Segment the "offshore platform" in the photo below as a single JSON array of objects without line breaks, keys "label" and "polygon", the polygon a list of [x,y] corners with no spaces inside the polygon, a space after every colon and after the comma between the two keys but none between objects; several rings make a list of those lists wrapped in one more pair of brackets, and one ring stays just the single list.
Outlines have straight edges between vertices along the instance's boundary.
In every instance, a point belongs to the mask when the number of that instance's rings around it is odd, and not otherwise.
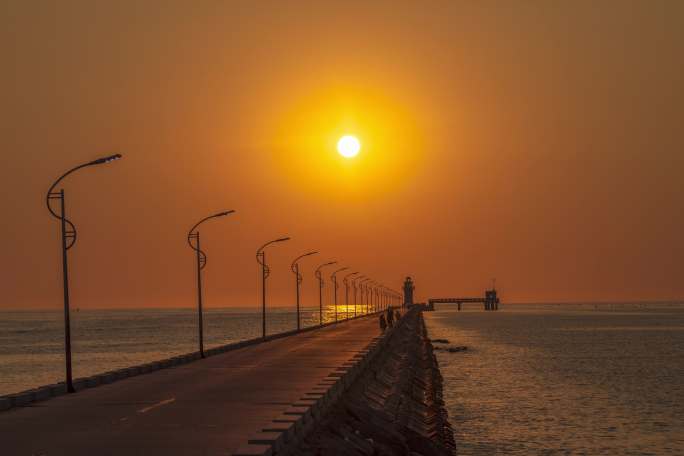
[{"label": "offshore platform", "polygon": [[[434,311],[434,305],[439,303],[456,304],[460,312],[464,304],[471,303],[482,304],[485,311],[498,311],[500,302],[494,283],[491,290],[485,290],[484,297],[458,297],[436,298],[430,298],[425,306],[425,310],[430,311]],[[411,277],[406,277],[404,284],[404,307],[414,305],[413,292],[415,288],[413,281]]]}]

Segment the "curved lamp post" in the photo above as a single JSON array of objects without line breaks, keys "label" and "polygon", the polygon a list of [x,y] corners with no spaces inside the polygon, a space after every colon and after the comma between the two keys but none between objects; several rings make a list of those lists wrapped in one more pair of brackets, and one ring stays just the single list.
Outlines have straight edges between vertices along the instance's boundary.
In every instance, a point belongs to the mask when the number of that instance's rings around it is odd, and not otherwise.
[{"label": "curved lamp post", "polygon": [[348,267],[344,267],[339,269],[338,269],[331,274],[331,279],[333,283],[334,293],[334,309],[335,321],[336,323],[338,319],[338,315],[337,304],[338,303],[337,296],[338,284],[336,274],[339,272],[349,269]]},{"label": "curved lamp post", "polygon": [[366,284],[366,289],[367,309],[367,313],[370,313],[373,309],[373,288],[374,282],[373,280],[369,280]]},{"label": "curved lamp post", "polygon": [[363,304],[365,300],[366,308],[365,314],[369,314],[368,290],[368,286],[367,284],[371,282],[371,278],[366,278],[360,282],[359,285],[361,289],[362,293],[361,292],[362,298],[362,304]]},{"label": "curved lamp post", "polygon": [[384,305],[384,287],[382,284],[378,284],[376,290],[376,295],[378,303],[378,310],[381,312],[385,310]]},{"label": "curved lamp post", "polygon": [[265,256],[265,248],[274,243],[283,242],[289,240],[291,237],[283,237],[268,242],[261,246],[256,253],[256,261],[262,266],[262,338],[266,338],[266,280],[270,274],[270,268],[267,266]]},{"label": "curved lamp post", "polygon": [[[71,169],[58,178],[51,186],[47,192],[46,197],[46,206],[51,215],[61,221],[61,238],[62,260],[63,284],[64,317],[65,354],[66,380],[67,391],[71,393],[75,391],[73,386],[72,377],[71,350],[70,327],[70,310],[67,251],[75,244],[77,237],[77,232],[73,223],[66,218],[65,203],[65,193],[63,188],[58,191],[53,190],[68,175],[82,168],[111,162],[122,158],[121,154],[115,154],[113,155],[101,158],[82,164]],[[51,200],[59,200],[59,212],[55,212],[51,206]]]},{"label": "curved lamp post", "polygon": [[389,309],[391,305],[389,293],[389,289],[387,287],[383,286],[383,292],[385,304],[385,310]]},{"label": "curved lamp post", "polygon": [[387,287],[383,287],[384,289],[386,305],[387,310],[392,308],[392,291],[391,289]]},{"label": "curved lamp post", "polygon": [[[203,343],[203,313],[201,272],[206,265],[207,258],[205,252],[201,251],[200,240],[200,234],[197,228],[204,222],[210,219],[226,216],[235,212],[233,209],[228,211],[220,212],[204,218],[195,224],[188,232],[187,241],[189,245],[196,253],[197,292],[198,294],[198,340],[200,356],[203,358],[205,357]],[[193,246],[193,240],[195,241]]]},{"label": "curved lamp post", "polygon": [[348,278],[355,275],[360,273],[358,271],[347,274],[343,278],[343,283],[345,287],[345,319],[347,319],[349,314],[348,310],[349,302],[349,282]]},{"label": "curved lamp post", "polygon": [[359,275],[361,276],[354,277],[351,281],[353,290],[354,313],[354,317],[355,319],[357,315],[358,295],[357,280],[361,280],[365,279],[365,275]]},{"label": "curved lamp post", "polygon": [[294,259],[291,265],[291,271],[295,274],[296,280],[296,312],[297,326],[297,330],[300,330],[300,286],[303,280],[303,278],[299,271],[299,260],[305,257],[319,253],[316,251],[312,251],[301,255]]},{"label": "curved lamp post", "polygon": [[382,312],[381,294],[380,295],[381,289],[381,284],[377,283],[376,282],[374,290],[375,294],[375,311],[377,312]]},{"label": "curved lamp post", "polygon": [[323,324],[322,314],[323,316],[323,296],[324,280],[322,276],[321,269],[326,266],[337,264],[337,261],[332,261],[320,265],[315,271],[315,276],[319,282],[319,325]]}]

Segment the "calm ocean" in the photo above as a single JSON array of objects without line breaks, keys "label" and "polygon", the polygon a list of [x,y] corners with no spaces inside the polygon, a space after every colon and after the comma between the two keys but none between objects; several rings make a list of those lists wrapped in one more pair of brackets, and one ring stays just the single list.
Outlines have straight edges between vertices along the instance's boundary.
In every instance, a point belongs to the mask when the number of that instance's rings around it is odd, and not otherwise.
[{"label": "calm ocean", "polygon": [[467,311],[459,312],[443,306],[435,312],[425,312],[430,337],[448,339],[451,345],[466,345],[468,351],[453,353],[438,350],[437,355],[445,382],[445,400],[456,435],[459,455],[511,454],[516,455],[554,454],[617,455],[684,455],[684,305],[611,305],[563,305],[507,306],[498,312]]},{"label": "calm ocean", "polygon": [[[197,351],[197,314],[195,309],[136,309],[132,310],[84,310],[71,313],[73,376],[77,378]],[[7,394],[62,381],[64,376],[63,314],[58,311],[1,311],[0,316],[0,395]],[[206,348],[261,336],[261,313],[250,309],[208,309],[204,314]],[[289,331],[296,328],[296,313],[292,310],[270,309],[267,315],[267,334]],[[302,327],[319,324],[318,308],[302,310]],[[324,321],[334,320],[334,312],[324,309]],[[339,313],[337,318],[344,319],[345,313]]]}]

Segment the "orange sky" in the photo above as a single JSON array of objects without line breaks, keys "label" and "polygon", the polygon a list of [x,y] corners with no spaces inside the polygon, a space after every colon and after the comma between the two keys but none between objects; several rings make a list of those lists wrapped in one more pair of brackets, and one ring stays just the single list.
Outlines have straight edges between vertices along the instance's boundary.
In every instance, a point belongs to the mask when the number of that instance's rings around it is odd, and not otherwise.
[{"label": "orange sky", "polygon": [[[257,306],[259,274],[253,251],[269,239],[289,234],[293,240],[269,250],[271,305],[293,306],[293,278],[288,263],[299,254],[316,248],[322,254],[305,262],[305,305],[317,304],[311,265],[334,259],[398,289],[405,274],[414,275],[419,299],[444,295],[479,294],[496,276],[505,301],[680,299],[684,296],[684,188],[681,182],[684,165],[684,2],[673,1],[497,1],[343,1],[144,1],[4,1],[0,7],[1,163],[2,308],[61,307],[59,224],[49,217],[42,198],[52,181],[68,167],[117,151],[125,155],[121,162],[82,171],[65,181],[68,209],[79,230],[79,241],[70,252],[73,307],[195,306],[193,256],[185,241],[187,230],[201,217],[226,208],[239,213],[204,225],[201,238],[209,259],[205,274],[206,306]],[[345,162],[334,152],[334,140],[343,133],[357,134],[365,145],[357,159]]]}]

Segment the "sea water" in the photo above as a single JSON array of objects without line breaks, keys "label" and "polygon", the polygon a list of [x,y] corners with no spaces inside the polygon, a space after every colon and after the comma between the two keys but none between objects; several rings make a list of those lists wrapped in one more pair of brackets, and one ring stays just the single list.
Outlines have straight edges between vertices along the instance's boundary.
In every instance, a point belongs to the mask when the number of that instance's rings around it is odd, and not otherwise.
[{"label": "sea water", "polygon": [[586,304],[582,305],[510,305],[495,313],[471,309],[460,312],[446,304],[425,315],[430,337],[448,339],[450,344],[433,344],[437,347],[466,346],[466,351],[451,353],[442,349],[436,352],[444,380],[445,401],[455,432],[459,455],[526,455],[549,454],[624,455],[684,455],[684,306],[676,304]]}]

